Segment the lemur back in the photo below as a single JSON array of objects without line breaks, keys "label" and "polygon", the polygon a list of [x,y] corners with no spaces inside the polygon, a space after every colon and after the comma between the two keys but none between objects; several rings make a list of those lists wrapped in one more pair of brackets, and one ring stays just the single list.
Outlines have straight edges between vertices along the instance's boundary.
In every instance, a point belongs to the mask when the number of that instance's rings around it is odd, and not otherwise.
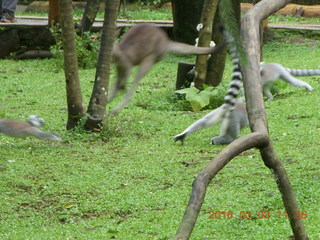
[{"label": "lemur back", "polygon": [[230,52],[232,59],[233,67],[232,80],[230,86],[224,99],[225,103],[223,105],[209,113],[206,116],[190,125],[186,130],[179,134],[174,137],[174,141],[178,141],[180,140],[183,144],[185,139],[188,135],[192,133],[214,125],[218,123],[222,123],[220,130],[220,136],[212,138],[211,143],[214,144],[227,144],[235,140],[239,134],[240,130],[248,125],[248,121],[247,114],[245,106],[242,101],[243,100],[238,99],[239,94],[242,87],[242,77],[239,65],[239,61],[238,52],[234,43],[232,36],[226,31],[222,30],[223,35],[228,42],[230,47]]},{"label": "lemur back", "polygon": [[261,63],[260,66],[260,70],[262,86],[264,95],[269,99],[267,100],[271,100],[273,99],[273,95],[271,94],[270,90],[275,81],[280,78],[281,79],[291,84],[296,87],[302,87],[306,88],[307,91],[312,91],[313,89],[309,84],[305,82],[294,77],[292,76],[303,76],[320,75],[320,70],[293,69],[287,68],[285,68],[281,65],[277,63]]}]

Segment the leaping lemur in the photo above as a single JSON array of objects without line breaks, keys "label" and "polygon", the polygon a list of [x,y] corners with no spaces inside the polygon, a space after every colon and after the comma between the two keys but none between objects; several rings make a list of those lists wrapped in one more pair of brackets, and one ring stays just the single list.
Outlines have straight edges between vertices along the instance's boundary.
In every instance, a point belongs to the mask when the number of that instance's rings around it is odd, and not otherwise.
[{"label": "leaping lemur", "polygon": [[320,69],[314,69],[309,70],[305,69],[295,69],[285,68],[281,65],[277,63],[260,63],[260,69],[261,81],[264,95],[266,96],[268,100],[272,100],[273,99],[273,95],[271,94],[270,90],[275,81],[280,78],[281,79],[291,84],[296,87],[302,87],[306,88],[307,91],[312,91],[313,89],[309,84],[305,82],[294,77],[292,76],[303,76],[320,75]]},{"label": "leaping lemur", "polygon": [[11,120],[7,119],[0,119],[0,132],[6,135],[11,137],[24,138],[30,136],[32,136],[42,140],[47,139],[59,141],[61,141],[61,138],[49,133],[41,131],[41,130],[37,128],[41,126],[44,124],[44,120],[34,115],[30,115],[28,121]]},{"label": "leaping lemur", "polygon": [[197,55],[206,54],[213,54],[225,47],[225,42],[212,48],[206,47],[197,47],[182,43],[171,41],[162,29],[153,25],[143,24],[139,24],[130,29],[125,35],[119,44],[114,45],[113,52],[113,61],[116,65],[117,71],[117,77],[116,82],[111,92],[108,97],[108,102],[112,101],[117,95],[120,90],[124,90],[132,68],[134,66],[139,66],[134,80],[130,88],[117,107],[111,111],[110,115],[114,115],[127,105],[133,96],[140,81],[151,68],[155,64],[161,60],[167,53],[188,54],[193,54]]},{"label": "leaping lemur", "polygon": [[232,59],[233,67],[232,80],[229,88],[226,95],[224,104],[218,108],[209,113],[205,116],[199,120],[190,125],[186,130],[179,134],[174,137],[174,141],[178,141],[180,140],[183,144],[185,139],[189,134],[214,125],[220,122],[222,125],[220,129],[220,136],[215,137],[211,139],[212,144],[228,144],[235,140],[239,134],[241,129],[248,125],[248,119],[245,105],[240,98],[238,100],[238,96],[242,87],[242,77],[239,65],[239,61],[238,52],[232,37],[230,35],[226,30],[222,29],[222,32],[230,47],[230,52]]}]

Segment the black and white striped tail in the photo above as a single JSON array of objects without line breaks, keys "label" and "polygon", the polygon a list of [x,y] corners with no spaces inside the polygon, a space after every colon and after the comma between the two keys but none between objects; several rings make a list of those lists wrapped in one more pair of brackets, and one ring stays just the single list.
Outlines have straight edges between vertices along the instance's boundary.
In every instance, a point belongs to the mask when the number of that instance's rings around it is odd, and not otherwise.
[{"label": "black and white striped tail", "polygon": [[234,41],[233,37],[225,30],[222,30],[223,34],[230,47],[230,52],[232,60],[233,66],[232,80],[230,83],[229,89],[227,90],[227,94],[224,99],[225,101],[225,105],[228,106],[229,110],[232,111],[237,101],[237,99],[243,85],[242,80],[242,75],[240,69],[238,52],[236,47]]},{"label": "black and white striped tail", "polygon": [[285,68],[286,72],[287,70],[291,75],[296,76],[305,76],[320,75],[320,69],[297,69]]}]

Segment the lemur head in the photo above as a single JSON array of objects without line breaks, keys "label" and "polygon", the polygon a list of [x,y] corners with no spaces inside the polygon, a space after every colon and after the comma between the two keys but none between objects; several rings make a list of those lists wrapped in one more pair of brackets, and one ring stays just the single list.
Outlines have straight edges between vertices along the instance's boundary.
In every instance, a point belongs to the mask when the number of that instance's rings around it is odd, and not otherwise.
[{"label": "lemur head", "polygon": [[30,115],[28,119],[28,121],[32,126],[39,127],[43,125],[44,123],[44,119],[40,118],[39,117],[34,115]]}]

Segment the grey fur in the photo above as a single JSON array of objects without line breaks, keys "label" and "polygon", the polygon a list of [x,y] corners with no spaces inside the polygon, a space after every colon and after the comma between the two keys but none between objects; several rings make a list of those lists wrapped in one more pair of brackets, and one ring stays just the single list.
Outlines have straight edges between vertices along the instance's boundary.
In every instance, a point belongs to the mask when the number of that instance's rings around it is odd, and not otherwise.
[{"label": "grey fur", "polygon": [[113,49],[113,61],[116,65],[117,69],[117,80],[111,92],[108,97],[108,102],[112,101],[117,95],[120,90],[124,90],[127,81],[130,75],[133,66],[139,66],[134,80],[130,88],[117,107],[111,111],[110,115],[116,115],[121,109],[125,107],[132,98],[141,79],[149,72],[153,65],[162,60],[162,59],[167,53],[190,54],[210,54],[215,53],[222,49],[226,44],[222,44],[211,48],[202,48],[177,42],[171,41],[163,30],[155,26],[146,24],[139,24],[130,29],[125,35],[120,43],[115,45]]},{"label": "grey fur", "polygon": [[31,115],[28,121],[10,120],[4,119],[0,119],[0,132],[8,136],[12,137],[21,138],[25,138],[30,136],[35,137],[42,140],[47,139],[58,141],[62,141],[60,137],[54,135],[46,132],[41,131],[38,127],[39,126],[43,125],[44,122],[42,118],[39,118],[33,115]]},{"label": "grey fur", "polygon": [[302,87],[306,88],[307,91],[312,91],[313,89],[309,84],[292,76],[292,75],[303,76],[316,75],[320,74],[320,70],[302,70],[285,68],[281,65],[277,63],[261,63],[260,66],[260,70],[262,86],[263,92],[269,101],[273,99],[273,96],[270,91],[275,81],[280,78],[281,79],[287,82],[296,87]]},{"label": "grey fur", "polygon": [[239,136],[240,130],[248,125],[248,121],[246,109],[244,104],[241,99],[238,99],[238,96],[242,87],[242,77],[239,65],[239,60],[237,50],[233,44],[233,40],[231,36],[225,31],[223,31],[225,38],[230,44],[230,51],[232,59],[233,67],[232,82],[231,80],[230,86],[224,99],[225,103],[221,106],[195,122],[182,132],[174,137],[174,141],[181,141],[183,144],[186,137],[192,133],[214,125],[221,122],[220,135],[211,139],[211,144],[228,144],[235,140]]}]

